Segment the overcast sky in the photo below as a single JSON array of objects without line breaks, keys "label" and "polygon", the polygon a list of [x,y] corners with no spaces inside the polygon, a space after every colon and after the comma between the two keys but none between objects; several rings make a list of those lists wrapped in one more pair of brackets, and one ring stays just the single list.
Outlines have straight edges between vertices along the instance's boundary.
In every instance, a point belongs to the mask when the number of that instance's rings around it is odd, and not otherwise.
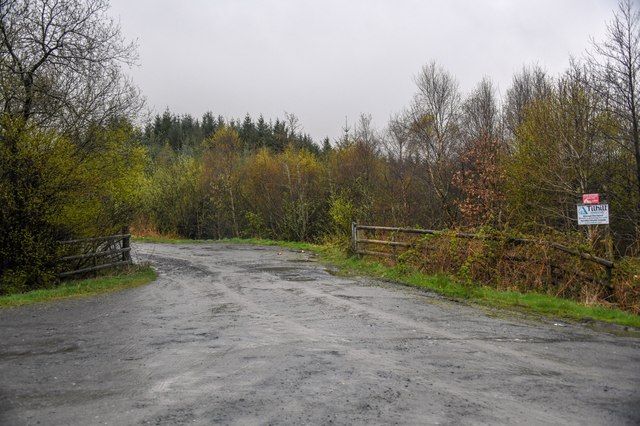
[{"label": "overcast sky", "polygon": [[189,113],[199,119],[206,110],[228,118],[243,118],[247,112],[255,118],[262,113],[266,119],[284,118],[285,111],[297,115],[303,130],[318,142],[327,135],[333,140],[341,136],[346,117],[352,125],[362,113],[371,114],[376,127],[382,130],[391,115],[400,111],[409,104],[416,90],[414,79],[424,65],[434,60],[457,78],[463,94],[468,93],[485,76],[490,77],[503,96],[510,85],[512,76],[524,66],[536,63],[555,76],[567,68],[571,54],[579,58],[590,44],[590,37],[602,40],[617,3],[613,0],[285,0],[111,0],[111,15],[119,20],[125,36],[139,44],[140,66],[129,72],[146,97],[153,113],[161,113],[167,108],[177,114]]}]

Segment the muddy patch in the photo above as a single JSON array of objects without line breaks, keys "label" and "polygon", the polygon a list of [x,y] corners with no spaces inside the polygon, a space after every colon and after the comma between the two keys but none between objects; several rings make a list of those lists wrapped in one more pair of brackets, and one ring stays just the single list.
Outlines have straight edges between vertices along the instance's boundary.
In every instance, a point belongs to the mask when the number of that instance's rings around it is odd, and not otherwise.
[{"label": "muddy patch", "polygon": [[287,281],[304,282],[315,281],[318,279],[308,275],[308,271],[299,268],[283,266],[277,266],[273,267],[257,267],[251,271],[260,273],[261,272],[272,274],[283,280]]}]

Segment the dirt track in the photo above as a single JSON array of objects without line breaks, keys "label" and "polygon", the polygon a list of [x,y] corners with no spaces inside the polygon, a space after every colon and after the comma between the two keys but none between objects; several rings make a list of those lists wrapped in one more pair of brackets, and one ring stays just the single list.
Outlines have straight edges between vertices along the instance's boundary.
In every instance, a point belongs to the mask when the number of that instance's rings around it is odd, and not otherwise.
[{"label": "dirt track", "polygon": [[215,245],[144,245],[137,245],[138,258],[153,262],[161,274],[158,281],[148,286],[106,296],[0,311],[0,425],[51,425],[310,424],[513,424],[640,425],[640,339],[553,321],[539,321],[498,314],[448,301],[428,293],[377,281],[333,276],[322,265],[312,261],[308,254],[266,247]]}]

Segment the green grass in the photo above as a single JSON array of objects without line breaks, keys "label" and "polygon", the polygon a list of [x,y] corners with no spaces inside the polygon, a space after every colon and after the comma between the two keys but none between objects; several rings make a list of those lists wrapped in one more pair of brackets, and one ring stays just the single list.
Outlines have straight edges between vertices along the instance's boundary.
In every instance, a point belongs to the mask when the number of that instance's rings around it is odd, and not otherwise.
[{"label": "green grass", "polygon": [[150,266],[134,267],[131,272],[118,275],[101,277],[90,279],[66,282],[57,287],[50,289],[35,290],[30,292],[4,296],[0,296],[0,308],[7,308],[39,303],[49,302],[62,299],[89,296],[107,293],[139,286],[149,283],[156,279],[156,274]]},{"label": "green grass", "polygon": [[471,285],[461,283],[450,277],[442,275],[431,276],[417,272],[396,267],[388,267],[378,262],[346,256],[344,249],[328,247],[322,247],[318,250],[322,260],[339,268],[340,273],[347,275],[359,274],[393,281],[410,286],[434,291],[444,296],[457,300],[462,300],[489,308],[500,308],[560,319],[578,321],[588,319],[613,323],[619,325],[640,328],[640,316],[616,309],[593,306],[588,306],[569,300],[538,293],[529,293],[525,294],[516,292],[500,291],[491,288]]},{"label": "green grass", "polygon": [[317,250],[318,246],[308,243],[284,241],[278,241],[266,239],[246,238],[229,238],[218,240],[201,240],[181,239],[158,237],[133,237],[132,242],[151,243],[178,244],[246,244],[274,246],[282,247],[301,250],[312,251]]},{"label": "green grass", "polygon": [[618,324],[620,325],[640,328],[640,316],[636,315],[616,309],[594,306],[587,306],[571,300],[563,299],[543,294],[533,293],[524,294],[515,292],[500,292],[490,288],[481,288],[480,301],[488,301],[492,306],[513,308],[543,315],[548,317],[561,318],[571,320],[581,320],[590,319]]},{"label": "green grass", "polygon": [[362,275],[389,280],[410,286],[434,291],[444,296],[457,300],[462,300],[489,308],[499,308],[560,319],[578,321],[588,319],[613,323],[619,325],[640,328],[640,316],[610,308],[586,306],[576,302],[543,294],[500,291],[487,287],[483,287],[460,283],[451,277],[443,275],[432,276],[396,267],[389,267],[377,262],[347,256],[345,248],[332,245],[318,245],[257,239],[193,240],[154,238],[135,238],[134,241],[178,244],[185,243],[223,243],[269,245],[316,252],[322,262],[338,267],[338,273],[345,276]]},{"label": "green grass", "polygon": [[154,243],[175,244],[192,244],[211,243],[219,241],[217,240],[203,240],[183,239],[177,238],[155,237],[132,237],[131,240],[133,242]]}]

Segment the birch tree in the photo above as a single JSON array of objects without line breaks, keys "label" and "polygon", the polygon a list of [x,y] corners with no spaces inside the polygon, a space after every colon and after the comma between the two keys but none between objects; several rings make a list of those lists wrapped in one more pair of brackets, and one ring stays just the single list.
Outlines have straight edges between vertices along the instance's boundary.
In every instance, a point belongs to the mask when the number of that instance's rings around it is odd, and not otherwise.
[{"label": "birch tree", "polygon": [[622,125],[619,140],[620,146],[627,154],[633,175],[629,195],[633,197],[634,201],[636,236],[640,235],[640,52],[640,11],[636,3],[631,0],[620,0],[613,18],[607,27],[607,38],[600,42],[593,41],[593,49],[586,55],[593,77],[592,85],[595,90],[607,99],[606,109],[618,119]]}]

